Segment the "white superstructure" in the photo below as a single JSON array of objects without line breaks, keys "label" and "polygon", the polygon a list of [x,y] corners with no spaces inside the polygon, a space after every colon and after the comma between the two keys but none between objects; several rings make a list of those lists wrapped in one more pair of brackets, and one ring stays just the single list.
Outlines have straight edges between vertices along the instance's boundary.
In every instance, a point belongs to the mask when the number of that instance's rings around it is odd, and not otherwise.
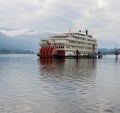
[{"label": "white superstructure", "polygon": [[[97,51],[96,52],[97,48],[97,40],[90,35],[89,35],[87,30],[86,29],[86,33],[78,32],[65,33],[59,34],[55,34],[50,36],[49,38],[45,39],[45,38],[41,40],[40,47],[41,45],[41,49],[43,48],[44,50],[43,54],[44,54],[43,56],[47,57],[46,55],[50,56],[49,53],[51,52],[47,53],[47,51],[45,54],[45,50],[44,48],[54,48],[54,51],[52,55],[61,56],[75,56],[79,53],[80,56],[94,55]],[[42,54],[42,52],[39,53]]]}]

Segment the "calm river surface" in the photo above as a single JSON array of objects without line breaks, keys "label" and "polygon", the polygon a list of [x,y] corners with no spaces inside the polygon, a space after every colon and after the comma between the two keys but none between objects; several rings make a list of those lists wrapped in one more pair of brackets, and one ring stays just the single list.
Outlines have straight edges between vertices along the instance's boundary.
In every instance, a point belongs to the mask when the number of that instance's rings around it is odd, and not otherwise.
[{"label": "calm river surface", "polygon": [[120,113],[120,59],[115,60],[114,56],[106,56],[102,59],[78,59],[80,60],[72,59],[40,59],[35,55],[0,55],[0,113]]}]

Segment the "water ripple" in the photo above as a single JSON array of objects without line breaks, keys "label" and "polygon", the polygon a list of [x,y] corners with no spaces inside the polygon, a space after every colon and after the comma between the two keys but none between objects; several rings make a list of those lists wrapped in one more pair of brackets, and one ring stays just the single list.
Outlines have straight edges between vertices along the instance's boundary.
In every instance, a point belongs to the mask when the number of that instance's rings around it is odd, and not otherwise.
[{"label": "water ripple", "polygon": [[34,55],[2,55],[0,58],[0,113],[120,113],[119,105],[120,107],[120,79],[119,72],[120,74],[119,66],[120,62],[116,62],[112,57],[105,58],[100,60],[98,59],[77,59],[79,60],[73,59],[39,59]]}]

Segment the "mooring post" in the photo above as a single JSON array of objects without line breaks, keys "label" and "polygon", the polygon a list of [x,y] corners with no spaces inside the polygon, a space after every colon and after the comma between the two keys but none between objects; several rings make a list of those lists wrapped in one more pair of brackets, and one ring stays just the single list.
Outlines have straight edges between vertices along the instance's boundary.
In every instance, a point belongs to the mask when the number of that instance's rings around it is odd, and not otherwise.
[{"label": "mooring post", "polygon": [[119,53],[117,49],[115,52],[115,59],[118,60],[118,55]]},{"label": "mooring post", "polygon": [[98,58],[101,59],[102,58],[102,54],[99,50],[98,52]]}]

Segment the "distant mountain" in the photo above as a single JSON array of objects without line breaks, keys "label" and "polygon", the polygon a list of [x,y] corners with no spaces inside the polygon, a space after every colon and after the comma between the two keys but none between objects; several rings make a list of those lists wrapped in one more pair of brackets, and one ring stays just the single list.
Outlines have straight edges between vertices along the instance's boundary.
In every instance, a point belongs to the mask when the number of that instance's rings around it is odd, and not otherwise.
[{"label": "distant mountain", "polygon": [[14,37],[14,41],[16,41],[17,46],[20,47],[21,47],[22,44],[22,48],[28,48],[26,49],[31,50],[37,52],[38,52],[39,46],[40,48],[39,43],[41,38],[49,36],[49,33],[45,33],[41,34],[33,34],[35,35],[24,34]]},{"label": "distant mountain", "polygon": [[13,50],[17,49],[21,50],[19,49],[23,50],[34,51],[36,54],[38,52],[40,39],[42,37],[48,36],[48,33],[40,34],[36,34],[30,35],[32,34],[28,35],[30,34],[23,34],[18,36],[12,37],[7,36],[2,33],[0,33],[0,49],[12,49],[10,50],[14,49]]},{"label": "distant mountain", "polygon": [[115,54],[115,53],[117,50],[120,54],[120,48],[116,48],[115,50],[115,48],[111,49],[102,48],[98,48],[98,52],[99,51],[103,54]]},{"label": "distant mountain", "polygon": [[106,48],[110,49],[115,48],[115,47],[120,48],[120,43],[115,41],[114,39],[113,41],[107,40],[99,40],[101,39],[97,40],[98,46],[98,48],[104,48],[108,49]]},{"label": "distant mountain", "polygon": [[17,46],[15,46],[12,40],[12,39],[7,36],[3,35],[5,34],[0,33],[0,48],[4,49],[2,48],[7,49],[9,48],[10,49],[18,49]]},{"label": "distant mountain", "polygon": [[35,53],[31,50],[27,50],[26,48],[21,48],[18,46],[16,44],[17,41],[14,40],[9,37],[4,35],[5,34],[0,33],[0,54],[8,54],[15,53],[19,54],[17,53],[21,54],[19,53],[24,54],[29,54],[27,53],[31,54]]},{"label": "distant mountain", "polygon": [[16,49],[0,49],[0,54],[34,54],[34,52],[28,50]]}]

